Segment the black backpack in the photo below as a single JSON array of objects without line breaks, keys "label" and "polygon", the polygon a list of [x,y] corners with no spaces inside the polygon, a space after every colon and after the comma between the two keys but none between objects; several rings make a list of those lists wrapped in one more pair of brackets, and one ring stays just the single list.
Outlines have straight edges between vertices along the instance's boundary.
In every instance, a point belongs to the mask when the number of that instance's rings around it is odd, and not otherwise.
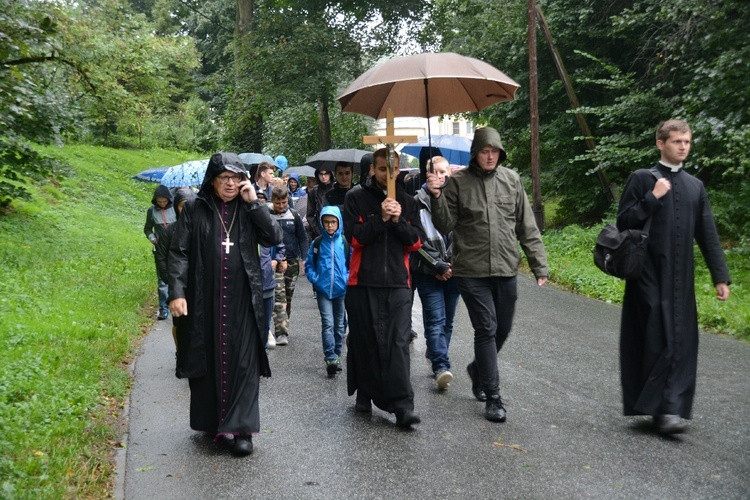
[{"label": "black backpack", "polygon": [[[319,250],[322,240],[323,235],[318,235],[313,241],[313,263],[317,268],[317,259]],[[348,241],[344,237],[345,260],[345,264],[347,269],[349,269],[350,259],[350,246]]]},{"label": "black backpack", "polygon": [[[652,218],[650,216],[642,230],[632,229],[621,231],[613,224],[606,225],[598,235],[593,252],[595,265],[606,274],[627,280],[636,279],[640,274],[646,258],[646,252]],[[650,172],[658,179],[663,178],[656,167],[651,167]]]}]

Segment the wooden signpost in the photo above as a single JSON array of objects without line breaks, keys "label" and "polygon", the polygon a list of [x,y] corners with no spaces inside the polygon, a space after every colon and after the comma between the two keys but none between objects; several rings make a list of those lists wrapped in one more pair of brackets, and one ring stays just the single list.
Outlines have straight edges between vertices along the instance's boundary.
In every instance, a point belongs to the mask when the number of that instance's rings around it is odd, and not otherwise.
[{"label": "wooden signpost", "polygon": [[402,143],[409,143],[418,141],[418,136],[395,136],[394,114],[392,110],[388,109],[386,113],[386,136],[363,136],[363,144],[383,144],[387,149],[387,162],[389,174],[387,181],[387,198],[396,199],[396,181],[397,175],[394,168],[395,158],[395,146]]}]

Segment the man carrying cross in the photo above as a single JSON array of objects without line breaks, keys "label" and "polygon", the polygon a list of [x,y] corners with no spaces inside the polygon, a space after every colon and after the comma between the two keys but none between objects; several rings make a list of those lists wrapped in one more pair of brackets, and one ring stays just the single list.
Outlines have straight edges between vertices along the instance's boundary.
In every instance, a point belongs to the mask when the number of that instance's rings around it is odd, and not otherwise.
[{"label": "man carrying cross", "polygon": [[251,435],[260,431],[258,399],[260,376],[271,376],[261,331],[269,319],[264,314],[258,245],[270,247],[282,242],[282,230],[271,216],[265,203],[259,200],[240,158],[235,153],[217,153],[211,157],[198,197],[185,205],[172,238],[169,255],[170,308],[177,330],[178,347],[176,376],[180,378],[188,378],[191,392],[190,409],[190,425],[192,429],[208,433],[218,438],[233,439],[233,453],[240,456],[250,454],[253,450]]},{"label": "man carrying cross", "polygon": [[390,169],[387,163],[387,151],[384,147],[373,154],[372,176],[361,189],[350,190],[345,197],[344,233],[353,251],[350,261],[350,271],[345,301],[349,324],[347,367],[348,395],[356,394],[355,409],[360,412],[369,412],[373,403],[382,410],[396,414],[396,426],[407,428],[421,421],[414,413],[414,396],[410,378],[409,342],[411,329],[411,278],[408,262],[409,253],[420,248],[425,237],[415,201],[399,186],[394,186],[394,195],[388,196],[388,179],[399,175],[398,157],[395,153]]}]

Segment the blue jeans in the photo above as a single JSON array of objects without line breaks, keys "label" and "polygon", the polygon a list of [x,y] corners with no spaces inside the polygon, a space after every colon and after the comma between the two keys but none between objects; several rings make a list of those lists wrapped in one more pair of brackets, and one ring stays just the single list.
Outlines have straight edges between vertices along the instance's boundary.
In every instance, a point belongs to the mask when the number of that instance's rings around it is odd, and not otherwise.
[{"label": "blue jeans", "polygon": [[415,273],[413,277],[422,305],[424,333],[429,357],[431,361],[434,374],[443,370],[450,370],[448,351],[453,330],[453,324],[460,293],[455,280],[441,281],[431,275]]},{"label": "blue jeans", "polygon": [[321,335],[325,361],[334,361],[339,358],[341,354],[345,328],[345,295],[335,299],[329,299],[321,292],[317,292],[317,301],[321,319]]},{"label": "blue jeans", "polygon": [[499,391],[498,355],[511,330],[517,297],[517,277],[488,277],[486,278],[454,278],[457,282],[474,330],[474,342],[475,360],[482,388],[488,396]]},{"label": "blue jeans", "polygon": [[168,296],[168,284],[160,279],[158,279],[158,293],[159,307],[159,311],[165,313],[169,311],[167,302]]}]

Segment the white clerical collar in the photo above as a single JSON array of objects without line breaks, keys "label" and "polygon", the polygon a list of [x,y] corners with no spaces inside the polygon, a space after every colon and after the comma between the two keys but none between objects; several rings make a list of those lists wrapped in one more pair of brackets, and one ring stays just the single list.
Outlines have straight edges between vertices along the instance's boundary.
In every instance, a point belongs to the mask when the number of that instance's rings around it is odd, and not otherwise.
[{"label": "white clerical collar", "polygon": [[680,163],[676,165],[670,164],[662,160],[659,163],[668,168],[673,172],[677,172],[683,167],[683,163]]}]

